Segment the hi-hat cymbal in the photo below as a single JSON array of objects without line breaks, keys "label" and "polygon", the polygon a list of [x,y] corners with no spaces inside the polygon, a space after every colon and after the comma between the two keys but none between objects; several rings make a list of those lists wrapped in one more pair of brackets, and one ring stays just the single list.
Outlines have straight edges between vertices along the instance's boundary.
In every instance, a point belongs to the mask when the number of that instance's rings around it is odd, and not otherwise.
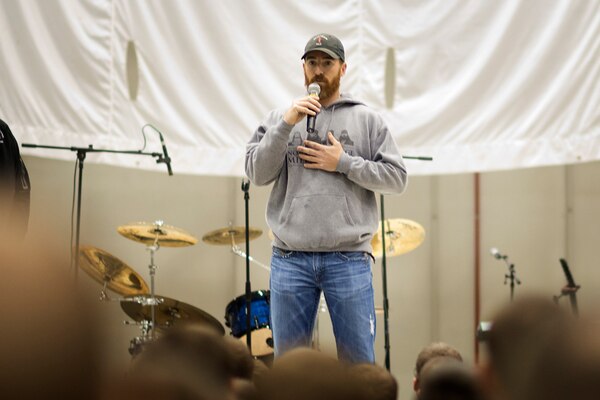
[{"label": "hi-hat cymbal", "polygon": [[134,241],[148,245],[153,245],[156,241],[160,246],[169,247],[183,247],[193,245],[197,243],[197,239],[195,237],[181,229],[171,226],[163,224],[161,220],[154,223],[139,222],[117,227],[117,232],[123,236]]},{"label": "hi-hat cymbal", "polygon": [[133,269],[117,258],[104,250],[90,246],[80,246],[79,257],[79,266],[94,279],[103,284],[106,283],[108,288],[122,295],[136,295],[145,294],[149,292],[148,286],[141,276],[136,273]]},{"label": "hi-hat cymbal", "polygon": [[[386,235],[385,239],[386,253],[387,257],[395,256],[407,253],[415,249],[424,241],[425,235],[425,230],[421,225],[414,221],[406,219],[386,219],[384,226]],[[381,221],[376,232],[371,242],[373,249],[373,255],[376,257],[381,257],[383,247],[381,237]]]},{"label": "hi-hat cymbal", "polygon": [[[212,328],[224,336],[225,330],[219,321],[206,312],[193,306],[180,301],[162,296],[155,295],[155,298],[158,304],[155,307],[155,322],[157,327],[169,327],[186,323],[191,323],[200,324]],[[130,296],[121,302],[121,307],[127,315],[137,322],[152,320],[151,301],[151,296],[147,294],[142,296]]]},{"label": "hi-hat cymbal", "polygon": [[[237,226],[230,227],[219,229],[209,232],[202,237],[203,241],[209,244],[218,245],[230,245],[245,242],[245,237],[246,231],[245,227]],[[258,238],[262,234],[262,230],[251,227],[249,229],[249,239],[252,240]]]}]

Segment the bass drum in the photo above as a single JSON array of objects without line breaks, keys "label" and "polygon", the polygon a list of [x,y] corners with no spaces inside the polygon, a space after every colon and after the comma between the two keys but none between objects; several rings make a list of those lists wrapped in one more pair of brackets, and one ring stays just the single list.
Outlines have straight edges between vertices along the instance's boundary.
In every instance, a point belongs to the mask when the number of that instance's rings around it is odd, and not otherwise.
[{"label": "bass drum", "polygon": [[[260,357],[274,354],[273,345],[272,332],[270,328],[270,291],[266,290],[259,290],[251,293],[251,306],[250,317],[251,321],[250,330],[252,344],[251,345],[251,352],[253,356]],[[246,313],[246,305],[245,294],[237,297],[227,305],[225,313],[225,322],[226,326],[231,328],[231,335],[246,343],[247,328]]]}]

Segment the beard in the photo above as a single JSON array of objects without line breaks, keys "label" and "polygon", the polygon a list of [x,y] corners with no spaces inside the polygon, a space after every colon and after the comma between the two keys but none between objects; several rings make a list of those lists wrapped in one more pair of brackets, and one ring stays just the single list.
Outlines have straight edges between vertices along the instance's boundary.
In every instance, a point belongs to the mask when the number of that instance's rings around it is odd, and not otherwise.
[{"label": "beard", "polygon": [[307,88],[310,84],[315,82],[318,83],[321,89],[319,96],[320,99],[326,99],[332,96],[339,90],[341,78],[341,74],[342,68],[340,67],[336,76],[329,80],[323,74],[315,75],[312,79],[308,79],[305,71],[304,73],[305,81],[305,85]]}]

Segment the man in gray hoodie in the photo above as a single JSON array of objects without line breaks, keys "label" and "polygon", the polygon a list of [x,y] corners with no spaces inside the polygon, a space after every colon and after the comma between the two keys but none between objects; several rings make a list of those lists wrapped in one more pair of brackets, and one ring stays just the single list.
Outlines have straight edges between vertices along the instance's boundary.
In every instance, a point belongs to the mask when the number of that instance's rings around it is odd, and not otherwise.
[{"label": "man in gray hoodie", "polygon": [[[318,34],[309,40],[302,56],[306,87],[315,82],[321,89],[319,95],[308,95],[293,101],[290,107],[271,111],[255,132],[247,146],[246,157],[246,174],[255,185],[274,183],[267,207],[267,221],[274,235],[270,282],[271,319],[276,357],[291,348],[310,345],[320,296],[323,291],[330,312],[339,358],[351,362],[374,362],[375,317],[371,265],[371,240],[379,224],[375,191],[400,194],[405,189],[407,178],[405,166],[391,135],[381,116],[365,105],[340,92],[340,81],[346,70],[344,47],[338,38],[330,34]],[[314,117],[319,115],[312,133],[302,121],[308,116]]]}]

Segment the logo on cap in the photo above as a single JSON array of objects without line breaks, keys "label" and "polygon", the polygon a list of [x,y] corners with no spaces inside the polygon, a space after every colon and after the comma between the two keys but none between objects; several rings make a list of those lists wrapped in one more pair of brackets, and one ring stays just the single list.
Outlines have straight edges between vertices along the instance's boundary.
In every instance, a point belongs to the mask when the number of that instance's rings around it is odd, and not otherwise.
[{"label": "logo on cap", "polygon": [[317,35],[313,40],[315,41],[317,45],[322,45],[322,39],[327,40],[329,39],[326,36],[322,35]]}]

